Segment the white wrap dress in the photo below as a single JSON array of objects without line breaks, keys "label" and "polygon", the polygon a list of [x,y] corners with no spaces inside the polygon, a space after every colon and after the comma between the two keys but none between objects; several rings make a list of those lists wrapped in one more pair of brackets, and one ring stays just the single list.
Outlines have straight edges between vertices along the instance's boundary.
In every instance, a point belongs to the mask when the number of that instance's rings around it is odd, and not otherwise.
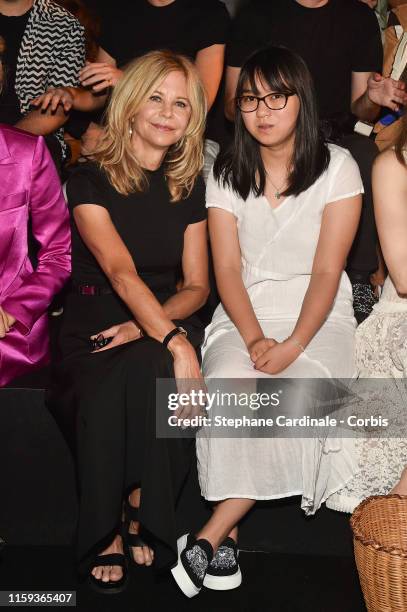
[{"label": "white wrap dress", "polygon": [[[297,321],[309,283],[325,206],[344,200],[364,192],[358,166],[348,151],[335,145],[329,145],[331,157],[328,168],[312,186],[298,196],[287,196],[278,207],[273,209],[265,196],[256,197],[253,193],[245,201],[230,189],[219,184],[211,173],[207,186],[207,206],[224,209],[235,215],[241,251],[243,280],[255,312],[265,336],[281,341],[291,334]],[[324,501],[348,481],[356,469],[351,453],[341,454],[341,441],[321,440],[317,438],[221,438],[212,436],[203,428],[197,435],[198,472],[202,494],[206,499],[215,501],[230,498],[273,499],[296,495],[302,495],[302,508],[309,514],[315,512]],[[356,322],[353,315],[351,282],[343,271],[335,301],[325,322],[305,350],[278,378],[351,378],[355,373],[353,358]],[[209,389],[216,388],[216,379],[252,379],[271,376],[254,370],[249,354],[239,333],[220,304],[207,328],[203,350],[203,372]]]}]

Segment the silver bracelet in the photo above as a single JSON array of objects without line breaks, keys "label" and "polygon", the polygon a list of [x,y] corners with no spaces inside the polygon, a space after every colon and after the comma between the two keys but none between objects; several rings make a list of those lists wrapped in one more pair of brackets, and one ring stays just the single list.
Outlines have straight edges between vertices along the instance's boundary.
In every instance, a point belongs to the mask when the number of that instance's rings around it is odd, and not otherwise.
[{"label": "silver bracelet", "polygon": [[294,344],[300,348],[302,352],[305,352],[305,348],[304,347],[301,343],[291,336],[287,338],[287,340],[291,340]]}]

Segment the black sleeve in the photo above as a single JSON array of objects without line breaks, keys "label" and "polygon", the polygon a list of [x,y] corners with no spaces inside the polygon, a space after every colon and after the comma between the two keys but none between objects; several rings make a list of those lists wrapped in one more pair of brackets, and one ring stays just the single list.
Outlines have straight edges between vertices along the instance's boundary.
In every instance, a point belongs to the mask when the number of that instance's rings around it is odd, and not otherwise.
[{"label": "black sleeve", "polygon": [[199,50],[209,47],[216,44],[226,44],[229,38],[229,34],[231,25],[231,20],[228,12],[224,4],[220,0],[216,0],[208,6],[205,6],[201,15],[202,19],[199,27],[198,36],[198,46]]},{"label": "black sleeve", "polygon": [[398,25],[401,25],[399,19],[392,9],[389,13],[387,27],[394,27]]},{"label": "black sleeve", "polygon": [[189,224],[197,223],[206,219],[207,217],[207,210],[205,204],[205,186],[203,178],[199,176],[196,181],[192,191],[188,199],[188,203],[190,210]]},{"label": "black sleeve", "polygon": [[380,28],[376,17],[374,11],[362,3],[356,3],[355,10],[352,64],[352,72],[382,72],[383,64],[383,48],[381,38]]},{"label": "black sleeve", "polygon": [[249,56],[257,49],[264,46],[265,42],[262,35],[262,21],[261,14],[256,6],[244,6],[238,13],[232,24],[226,54],[226,65],[233,67],[241,67]]},{"label": "black sleeve", "polygon": [[120,41],[126,38],[123,32],[124,26],[121,14],[113,15],[106,13],[101,13],[100,20],[100,34],[97,41],[100,47],[110,55],[117,63],[120,58]]},{"label": "black sleeve", "polygon": [[72,174],[68,180],[67,185],[67,197],[70,210],[81,204],[97,204],[109,210],[109,200],[107,196],[106,179],[102,171],[94,164],[90,162],[89,163],[81,164]]}]

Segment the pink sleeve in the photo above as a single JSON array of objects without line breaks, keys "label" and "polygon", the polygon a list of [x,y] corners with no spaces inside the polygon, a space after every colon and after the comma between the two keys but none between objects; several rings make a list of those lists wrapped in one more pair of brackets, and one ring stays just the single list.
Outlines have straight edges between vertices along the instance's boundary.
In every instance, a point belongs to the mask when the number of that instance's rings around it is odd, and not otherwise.
[{"label": "pink sleeve", "polygon": [[37,267],[12,294],[8,296],[1,305],[8,312],[16,318],[15,327],[24,335],[28,334],[36,321],[47,309],[54,295],[61,289],[68,279],[71,271],[69,214],[55,166],[45,144],[43,137],[39,137],[36,146],[32,163],[32,174],[29,198],[30,213],[33,235],[40,245]]}]

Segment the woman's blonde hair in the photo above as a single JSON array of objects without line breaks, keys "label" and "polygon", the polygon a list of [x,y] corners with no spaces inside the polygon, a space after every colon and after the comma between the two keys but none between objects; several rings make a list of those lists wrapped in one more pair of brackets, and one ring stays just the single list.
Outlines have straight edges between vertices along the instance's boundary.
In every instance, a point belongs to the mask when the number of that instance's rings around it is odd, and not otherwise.
[{"label": "woman's blonde hair", "polygon": [[205,92],[194,65],[186,58],[168,51],[153,51],[139,58],[127,66],[123,77],[115,87],[106,114],[106,127],[94,157],[107,174],[110,182],[120,194],[127,195],[132,192],[143,191],[148,188],[148,180],[131,146],[131,129],[132,121],[140,107],[163,80],[173,71],[181,72],[185,75],[191,108],[191,116],[184,136],[174,145],[170,147],[164,161],[166,178],[172,201],[178,201],[190,194],[196,178],[203,166],[203,138],[206,114],[206,101]]}]

